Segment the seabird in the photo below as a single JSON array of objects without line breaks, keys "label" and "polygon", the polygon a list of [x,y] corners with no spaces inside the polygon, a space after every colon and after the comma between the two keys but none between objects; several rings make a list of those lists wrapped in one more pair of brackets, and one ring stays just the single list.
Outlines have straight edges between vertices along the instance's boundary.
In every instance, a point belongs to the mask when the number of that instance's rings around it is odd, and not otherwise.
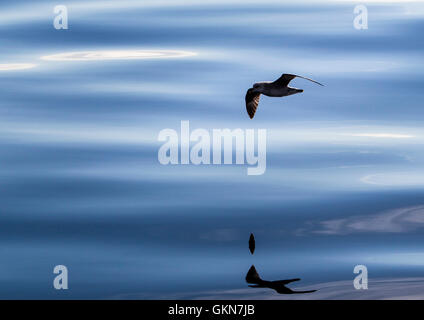
[{"label": "seabird", "polygon": [[253,119],[254,116],[259,103],[261,93],[262,94],[272,97],[282,97],[299,93],[303,92],[303,89],[299,89],[290,87],[288,85],[290,81],[297,77],[308,80],[323,86],[323,84],[309,78],[297,75],[291,74],[283,74],[280,78],[273,82],[268,81],[255,83],[252,88],[248,89],[245,99],[246,103],[246,108],[250,118]]},{"label": "seabird", "polygon": [[311,293],[317,290],[294,291],[287,287],[285,285],[295,281],[299,281],[299,278],[283,280],[271,281],[262,280],[256,270],[253,264],[246,275],[246,282],[256,284],[254,285],[249,285],[249,287],[262,288],[269,288],[274,290],[280,294],[296,294]]},{"label": "seabird", "polygon": [[255,239],[253,233],[251,233],[249,240],[249,249],[252,255],[254,254],[255,248]]}]

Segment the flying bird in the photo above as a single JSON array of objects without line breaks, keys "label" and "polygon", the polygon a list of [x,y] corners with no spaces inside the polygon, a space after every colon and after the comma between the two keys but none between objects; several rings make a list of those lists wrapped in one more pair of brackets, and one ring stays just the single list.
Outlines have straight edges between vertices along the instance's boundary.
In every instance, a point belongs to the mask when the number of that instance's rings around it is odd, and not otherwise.
[{"label": "flying bird", "polygon": [[271,281],[262,280],[256,270],[253,264],[246,275],[246,282],[254,284],[255,285],[249,285],[249,287],[262,288],[269,288],[274,290],[280,294],[296,294],[311,293],[317,291],[315,290],[299,291],[295,291],[285,286],[292,282],[299,281],[299,278],[283,280]]},{"label": "flying bird", "polygon": [[252,88],[248,89],[245,97],[246,107],[247,113],[252,120],[254,116],[259,103],[261,93],[262,94],[272,97],[282,97],[299,93],[303,92],[303,89],[299,89],[290,87],[288,85],[290,81],[297,77],[308,80],[323,86],[323,84],[309,78],[297,75],[289,74],[283,74],[280,78],[273,82],[268,81],[255,83]]},{"label": "flying bird", "polygon": [[252,255],[254,254],[255,248],[255,239],[253,233],[251,233],[249,240],[249,249]]}]

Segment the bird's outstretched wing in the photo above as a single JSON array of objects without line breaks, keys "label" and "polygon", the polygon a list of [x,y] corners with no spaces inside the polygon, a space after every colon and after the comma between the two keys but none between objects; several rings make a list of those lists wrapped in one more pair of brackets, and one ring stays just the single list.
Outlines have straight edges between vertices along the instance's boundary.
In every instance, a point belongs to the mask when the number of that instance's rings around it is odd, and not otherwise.
[{"label": "bird's outstretched wing", "polygon": [[247,274],[245,279],[247,283],[259,284],[263,281],[262,280],[257,272],[255,267],[252,265]]},{"label": "bird's outstretched wing", "polygon": [[253,88],[251,88],[247,91],[245,99],[246,103],[246,109],[248,114],[251,119],[253,119],[254,116],[259,103],[260,97],[260,93],[256,92],[255,92]]},{"label": "bird's outstretched wing", "polygon": [[288,284],[292,282],[298,281],[302,280],[299,278],[294,279],[280,280],[272,281],[272,283],[280,285],[284,285]]},{"label": "bird's outstretched wing", "polygon": [[280,78],[273,82],[275,84],[286,87],[290,82],[292,80],[297,77],[311,81],[320,85],[322,86],[324,85],[312,79],[297,75],[291,74],[283,74]]},{"label": "bird's outstretched wing", "polygon": [[293,290],[291,291],[295,294],[297,294],[312,293],[318,291],[316,290],[312,290],[298,291],[293,291]]}]

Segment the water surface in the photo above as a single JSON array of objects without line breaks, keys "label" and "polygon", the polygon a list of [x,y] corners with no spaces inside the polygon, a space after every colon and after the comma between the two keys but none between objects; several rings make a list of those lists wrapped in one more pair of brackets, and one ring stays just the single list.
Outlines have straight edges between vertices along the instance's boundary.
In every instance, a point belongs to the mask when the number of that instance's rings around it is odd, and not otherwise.
[{"label": "water surface", "polygon": [[[0,5],[0,65],[0,239],[0,298],[146,298],[228,298],[278,298],[287,298],[274,293],[247,288],[243,278],[253,263],[265,279],[303,278],[296,286],[322,289],[303,298],[337,298],[360,298],[421,297],[423,293],[424,170],[423,52],[424,5],[419,2],[368,3],[369,30],[353,29],[353,3],[316,1],[293,3],[278,1],[206,1],[68,1],[69,30],[55,30],[53,24],[55,1],[17,1]],[[246,166],[162,166],[157,159],[159,131],[165,128],[179,129],[181,120],[189,120],[192,129],[237,128],[266,128],[268,133],[267,171],[263,176],[246,176]],[[298,78],[292,82],[305,92],[282,99],[263,98],[253,121],[248,118],[244,104],[245,91],[256,81],[277,79],[282,72],[306,75],[326,84],[324,88]],[[352,285],[354,265],[366,264],[370,279],[370,293],[355,292]],[[54,265],[67,265],[69,272],[69,291],[58,291],[53,289]],[[246,245],[251,231],[256,235],[256,253],[251,256]],[[167,53],[159,58],[134,56],[134,52]]]}]

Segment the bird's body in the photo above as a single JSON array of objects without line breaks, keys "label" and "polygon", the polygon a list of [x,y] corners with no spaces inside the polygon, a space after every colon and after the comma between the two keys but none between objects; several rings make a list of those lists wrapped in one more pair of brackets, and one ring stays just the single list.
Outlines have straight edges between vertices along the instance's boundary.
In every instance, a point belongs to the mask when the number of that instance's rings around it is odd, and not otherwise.
[{"label": "bird's body", "polygon": [[298,93],[303,92],[303,90],[286,86],[282,86],[273,82],[258,82],[260,83],[255,83],[253,88],[255,92],[258,92],[264,95],[271,97],[282,97]]},{"label": "bird's body", "polygon": [[262,94],[271,97],[282,97],[291,95],[303,92],[303,89],[300,89],[287,86],[293,78],[297,77],[302,78],[316,83],[322,86],[322,84],[314,80],[300,76],[296,75],[288,74],[283,74],[280,78],[273,82],[268,81],[255,83],[252,88],[248,89],[245,99],[246,103],[246,109],[251,119],[253,118],[259,103],[260,95]]}]

